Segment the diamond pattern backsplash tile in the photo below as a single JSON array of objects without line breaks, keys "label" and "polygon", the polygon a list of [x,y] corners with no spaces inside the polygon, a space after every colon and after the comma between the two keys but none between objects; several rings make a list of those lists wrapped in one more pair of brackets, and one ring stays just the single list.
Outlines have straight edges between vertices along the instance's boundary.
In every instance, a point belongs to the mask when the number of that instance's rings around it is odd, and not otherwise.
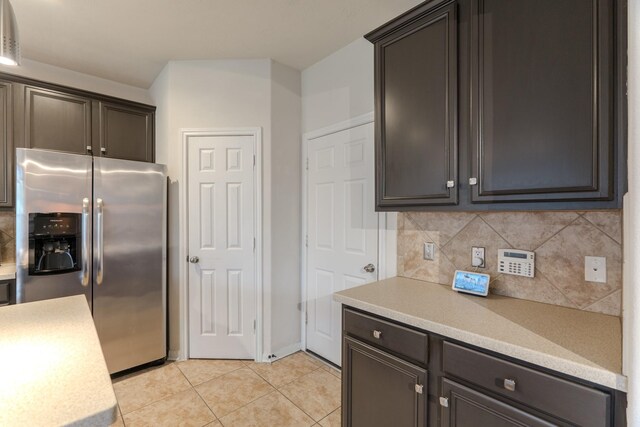
[{"label": "diamond pattern backsplash tile", "polygon": [[[501,212],[479,213],[407,212],[398,214],[398,276],[450,285],[455,269],[471,270],[471,246],[485,247],[486,268],[478,271],[492,275],[490,293],[618,316],[621,314],[622,276],[622,225],[621,210],[609,211],[573,212]],[[498,249],[513,248],[534,251],[536,255],[535,279],[499,274],[497,268]],[[584,256],[601,256],[607,258],[607,283],[593,283],[584,281]],[[436,243],[436,252],[434,261],[423,261],[422,250],[424,242]]]},{"label": "diamond pattern backsplash tile", "polygon": [[5,263],[15,263],[15,213],[11,211],[0,211],[0,262]]}]

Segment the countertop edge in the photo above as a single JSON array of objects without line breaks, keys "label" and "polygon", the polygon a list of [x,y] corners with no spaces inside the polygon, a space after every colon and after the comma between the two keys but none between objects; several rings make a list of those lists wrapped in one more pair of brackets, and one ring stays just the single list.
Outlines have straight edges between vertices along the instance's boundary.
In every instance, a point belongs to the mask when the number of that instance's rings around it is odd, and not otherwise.
[{"label": "countertop edge", "polygon": [[90,427],[98,425],[110,425],[116,422],[118,418],[117,413],[117,401],[114,400],[113,405],[86,417],[75,421],[70,423],[69,426],[78,427]]},{"label": "countertop edge", "polygon": [[417,317],[391,309],[382,307],[343,295],[333,294],[333,299],[337,302],[425,330],[445,337],[454,339],[488,350],[521,360],[526,362],[623,392],[627,392],[627,380],[625,376],[605,369],[601,369],[522,347],[516,344],[509,343],[456,328],[425,319]]},{"label": "countertop edge", "polygon": [[16,264],[7,263],[3,263],[5,264],[0,265],[0,281],[8,280],[12,280],[16,279]]}]

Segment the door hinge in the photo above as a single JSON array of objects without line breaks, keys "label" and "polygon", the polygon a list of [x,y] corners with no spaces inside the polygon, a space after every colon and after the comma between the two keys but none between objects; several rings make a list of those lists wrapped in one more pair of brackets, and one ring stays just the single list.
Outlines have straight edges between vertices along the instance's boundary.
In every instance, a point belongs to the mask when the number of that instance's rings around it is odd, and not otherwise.
[{"label": "door hinge", "polygon": [[305,325],[308,324],[308,312],[305,308]]},{"label": "door hinge", "polygon": [[308,240],[308,235],[305,235],[305,247],[308,247],[308,242],[309,238]]},{"label": "door hinge", "polygon": [[255,335],[256,332],[256,321],[254,318],[253,323],[253,331]]},{"label": "door hinge", "polygon": [[253,165],[255,168],[256,164],[256,156],[254,153],[253,158]]},{"label": "door hinge", "polygon": [[255,253],[256,247],[256,238],[253,238],[253,250]]},{"label": "door hinge", "polygon": [[449,407],[449,399],[445,397],[439,397],[439,402],[442,407]]},{"label": "door hinge", "polygon": [[309,160],[310,159],[306,158],[306,167],[305,165],[306,170],[309,170]]},{"label": "door hinge", "polygon": [[418,394],[423,394],[423,385],[421,384],[415,384],[415,392]]}]

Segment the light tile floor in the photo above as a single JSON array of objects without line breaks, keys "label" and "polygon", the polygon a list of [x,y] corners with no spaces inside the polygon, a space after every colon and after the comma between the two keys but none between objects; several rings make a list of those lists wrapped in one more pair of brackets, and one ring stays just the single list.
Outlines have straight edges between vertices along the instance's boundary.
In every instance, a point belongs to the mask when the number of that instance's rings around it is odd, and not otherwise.
[{"label": "light tile floor", "polygon": [[170,363],[138,372],[112,380],[119,406],[120,416],[114,426],[190,426],[197,427],[204,426],[243,427],[256,426],[285,427],[310,426],[333,427],[341,425],[341,375],[339,370],[303,352],[299,352],[270,364],[260,364],[248,361],[228,360],[192,360]]}]

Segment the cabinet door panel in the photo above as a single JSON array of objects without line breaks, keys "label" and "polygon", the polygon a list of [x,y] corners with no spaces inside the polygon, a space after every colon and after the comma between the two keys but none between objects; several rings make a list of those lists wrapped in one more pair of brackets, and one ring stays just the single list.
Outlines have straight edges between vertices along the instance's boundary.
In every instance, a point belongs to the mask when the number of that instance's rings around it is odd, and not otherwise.
[{"label": "cabinet door panel", "polygon": [[426,15],[407,27],[395,32],[376,43],[377,137],[377,201],[379,206],[425,205],[435,204],[455,204],[457,200],[456,186],[448,188],[447,181],[456,181],[457,173],[457,28],[455,3]]},{"label": "cabinet door panel", "polygon": [[612,77],[612,3],[605,0],[518,0],[479,0],[473,3],[472,24],[471,80],[472,88],[472,176],[479,180],[472,190],[472,202],[576,200],[605,200],[613,198]]},{"label": "cabinet door panel", "polygon": [[[343,341],[343,425],[350,427],[384,427],[388,426],[409,427],[426,426],[427,398],[427,371],[394,357],[361,342],[345,337]],[[416,384],[424,386],[422,394],[416,392]]]},{"label": "cabinet door panel", "polygon": [[100,156],[129,160],[153,162],[153,111],[140,109],[123,105],[100,103]]},{"label": "cabinet door panel", "polygon": [[27,86],[25,90],[25,147],[54,150],[80,154],[85,154],[91,151],[91,103],[90,99],[39,88]]},{"label": "cabinet door panel", "polygon": [[469,388],[463,386],[447,379],[443,379],[443,395],[448,398],[448,407],[443,408],[442,419],[442,427],[512,427],[516,426],[523,427],[550,427],[555,425],[512,406]]},{"label": "cabinet door panel", "polygon": [[14,153],[12,118],[12,86],[10,82],[0,81],[0,207],[13,207]]}]

